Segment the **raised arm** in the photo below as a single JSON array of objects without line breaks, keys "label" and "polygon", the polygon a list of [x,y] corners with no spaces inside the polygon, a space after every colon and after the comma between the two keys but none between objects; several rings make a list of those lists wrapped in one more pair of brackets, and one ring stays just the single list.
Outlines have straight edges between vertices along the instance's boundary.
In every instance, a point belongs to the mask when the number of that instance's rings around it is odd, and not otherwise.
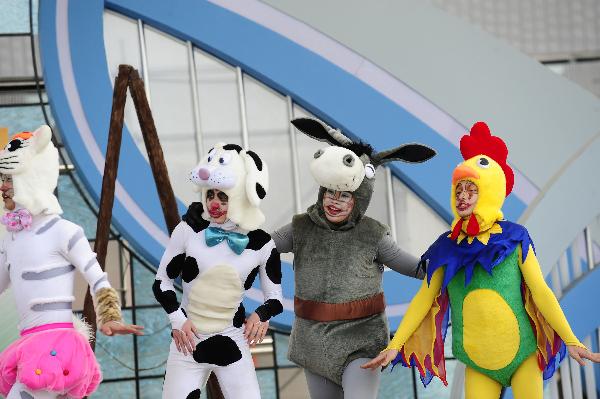
[{"label": "raised arm", "polygon": [[290,223],[274,231],[271,236],[279,253],[288,253],[293,251],[293,245],[292,224]]},{"label": "raised arm", "polygon": [[186,222],[180,222],[173,231],[164,253],[161,259],[154,283],[152,288],[156,299],[167,313],[173,329],[177,330],[181,330],[187,319],[186,315],[178,302],[174,285],[174,280],[181,274],[186,256],[185,251],[185,245],[187,234],[192,231]]},{"label": "raised arm", "polygon": [[418,258],[402,250],[393,239],[390,234],[386,234],[380,242],[378,246],[377,256],[376,258],[378,262],[401,274],[412,277],[423,279],[425,275],[425,270],[420,267],[420,263]]}]

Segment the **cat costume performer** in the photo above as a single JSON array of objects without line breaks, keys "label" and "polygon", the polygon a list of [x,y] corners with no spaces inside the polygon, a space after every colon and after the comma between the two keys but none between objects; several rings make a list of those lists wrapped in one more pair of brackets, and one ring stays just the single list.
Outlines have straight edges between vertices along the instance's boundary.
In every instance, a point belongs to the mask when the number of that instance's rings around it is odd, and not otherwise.
[{"label": "cat costume performer", "polygon": [[[304,213],[294,216],[292,222],[272,234],[279,252],[294,252],[295,297],[294,301],[295,317],[289,344],[289,359],[304,368],[312,398],[376,398],[380,373],[367,373],[357,368],[361,363],[377,355],[388,344],[389,336],[382,285],[384,266],[411,277],[423,277],[423,271],[418,269],[418,259],[401,250],[392,239],[388,227],[365,215],[373,192],[376,167],[395,160],[414,163],[426,161],[436,154],[434,150],[418,144],[407,144],[378,154],[367,144],[354,142],[339,131],[331,128],[320,121],[306,118],[292,120],[293,125],[311,138],[332,144],[316,152],[310,167],[312,175],[320,185],[317,202]],[[323,206],[323,198],[327,190],[351,192],[354,199],[354,208],[345,222],[334,224],[326,218]]]},{"label": "cat costume performer", "polygon": [[[392,363],[418,368],[425,386],[436,375],[447,385],[444,358],[444,341],[450,313],[452,324],[452,346],[454,356],[466,365],[465,394],[467,399],[494,399],[500,396],[501,388],[511,386],[516,399],[533,399],[542,397],[542,379],[550,378],[565,355],[565,345],[584,348],[580,341],[575,337],[554,295],[546,284],[536,257],[534,245],[527,231],[523,226],[504,220],[501,208],[505,198],[512,190],[514,178],[513,171],[506,162],[508,153],[506,145],[499,137],[492,136],[486,123],[479,122],[461,139],[460,148],[464,161],[454,171],[452,177],[451,206],[455,216],[451,231],[442,234],[421,257],[422,262],[427,262],[427,278],[412,301],[393,339],[385,350],[394,349],[400,352]],[[466,180],[478,186],[478,197],[472,214],[465,221],[457,214],[455,190],[458,182]],[[589,360],[597,356],[586,351]]]},{"label": "cat costume performer", "polygon": [[[4,179],[12,179],[16,209],[4,215],[1,220],[8,230],[0,244],[0,293],[11,284],[19,316],[20,338],[5,349],[0,356],[0,393],[10,399],[82,398],[94,392],[101,379],[100,369],[89,343],[89,332],[83,322],[73,316],[72,310],[75,270],[81,272],[91,289],[100,328],[112,323],[122,321],[118,297],[98,263],[80,226],[61,218],[62,209],[53,193],[56,187],[59,171],[58,151],[51,142],[51,129],[43,125],[33,133],[25,132],[15,135],[0,153],[0,172]],[[6,183],[3,179],[3,196],[7,195]],[[136,330],[120,324],[128,333]]]},{"label": "cat costume performer", "polygon": [[[193,203],[181,222],[174,230],[161,261],[153,288],[155,296],[168,314],[173,330],[181,330],[188,317],[197,329],[193,353],[187,356],[177,349],[175,342],[171,342],[162,398],[171,399],[199,398],[211,371],[215,372],[225,398],[260,399],[260,391],[248,344],[243,333],[245,310],[242,303],[244,291],[251,287],[258,274],[266,302],[255,310],[262,323],[282,312],[281,272],[280,257],[270,236],[258,228],[265,220],[258,206],[268,190],[268,175],[267,166],[256,153],[233,144],[217,144],[190,174],[190,180],[201,188],[202,203]],[[217,189],[228,195],[227,221],[222,224],[212,223],[206,211],[207,193],[209,189]],[[177,302],[174,283],[179,276],[182,280],[183,292],[181,304]]]}]

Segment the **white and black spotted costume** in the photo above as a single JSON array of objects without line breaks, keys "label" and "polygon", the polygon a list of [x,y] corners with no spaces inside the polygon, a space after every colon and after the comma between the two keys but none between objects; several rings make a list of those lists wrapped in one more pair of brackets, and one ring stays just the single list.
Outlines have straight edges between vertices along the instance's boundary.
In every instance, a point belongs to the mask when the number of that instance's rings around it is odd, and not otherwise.
[{"label": "white and black spotted costume", "polygon": [[[210,223],[202,217],[203,205],[195,202],[174,231],[160,263],[153,289],[156,298],[168,314],[173,329],[181,329],[188,318],[193,322],[198,331],[192,356],[179,352],[174,342],[171,343],[163,391],[163,398],[175,399],[184,398],[199,398],[211,371],[215,371],[225,398],[260,398],[260,392],[249,347],[243,335],[243,327],[246,312],[242,303],[244,291],[250,288],[258,275],[266,301],[255,310],[263,322],[282,312],[281,273],[280,256],[270,235],[259,229],[249,231],[240,227],[240,223],[229,220],[223,224]],[[239,255],[229,246],[227,240],[213,246],[207,246],[205,233],[212,228],[248,235],[248,244]],[[183,293],[180,305],[175,294],[174,283],[181,276]],[[230,146],[233,150],[219,148],[219,152],[234,151],[237,156],[239,147]],[[230,193],[229,198],[235,198],[235,193]]]}]

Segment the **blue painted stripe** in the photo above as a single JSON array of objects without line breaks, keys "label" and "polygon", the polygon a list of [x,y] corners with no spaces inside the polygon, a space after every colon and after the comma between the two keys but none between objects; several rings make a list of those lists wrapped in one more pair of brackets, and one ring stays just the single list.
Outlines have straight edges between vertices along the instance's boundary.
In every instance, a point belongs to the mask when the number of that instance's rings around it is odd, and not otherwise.
[{"label": "blue painted stripe", "polygon": [[[177,5],[158,0],[146,0],[142,6],[136,0],[107,0],[107,6],[133,18],[138,18],[153,26],[183,40],[189,40],[197,46],[234,65],[239,65],[248,73],[284,94],[288,94],[299,104],[320,118],[356,137],[362,138],[381,150],[393,147],[403,142],[420,141],[438,149],[438,156],[428,163],[421,165],[396,164],[393,168],[394,173],[408,184],[414,191],[447,220],[451,220],[448,197],[451,170],[462,160],[456,147],[411,114],[366,84],[318,55],[270,30],[229,11],[209,3],[190,0],[180,0]],[[509,219],[517,220],[525,208],[525,204],[516,197],[509,197],[505,206],[505,214]]]},{"label": "blue painted stripe", "polygon": [[[104,52],[97,49],[103,49],[102,21],[103,9],[103,1],[94,0],[85,2],[69,2],[69,16],[70,42],[74,71],[86,117],[102,152],[106,147],[108,127],[112,98],[112,89],[109,78]],[[40,3],[40,43],[46,80],[46,86],[54,116],[64,138],[65,146],[75,165],[85,187],[96,203],[99,202],[102,178],[85,147],[74,120],[69,110],[69,105],[61,78],[56,37],[56,0]],[[164,226],[160,205],[156,197],[148,196],[148,188],[155,186],[146,162],[133,142],[130,134],[124,129],[122,153],[118,178],[131,193],[136,201],[159,226]],[[113,221],[119,230],[140,254],[156,265],[164,250],[163,246],[152,238],[126,210],[116,198],[113,213]],[[180,203],[180,211],[184,207]]]},{"label": "blue painted stripe", "polygon": [[[388,148],[405,141],[421,141],[437,149],[440,155],[424,165],[394,165],[393,171],[447,220],[451,219],[447,198],[449,190],[449,173],[461,159],[456,148],[434,131],[403,109],[370,87],[319,56],[267,29],[219,7],[205,2],[182,1],[178,7],[156,0],[150,0],[143,3],[127,0],[107,1],[107,5],[133,17],[138,17],[175,36],[186,39],[228,61],[242,66],[245,70],[279,90],[292,96],[297,102],[328,122],[370,142],[377,148]],[[101,148],[105,148],[112,91],[104,52],[95,50],[102,47],[102,5],[100,1],[85,2],[69,2],[69,23],[71,31],[71,47],[76,79],[87,118]],[[147,165],[130,136],[126,134],[123,141],[123,150],[128,156],[122,158],[119,178],[137,203],[141,205],[156,224],[164,227],[158,201],[147,194],[147,189],[154,184],[148,171],[140,171],[139,165]],[[518,199],[509,197],[505,209],[508,218],[516,219],[525,207]],[[81,143],[73,142],[66,131],[69,152],[77,159],[81,149]],[[93,184],[99,175],[84,179],[97,198],[99,184]],[[43,8],[52,9],[53,1]],[[151,251],[157,261],[156,251]]]},{"label": "blue painted stripe", "polygon": [[[404,142],[419,141],[436,148],[439,155],[431,161],[421,165],[394,164],[391,170],[448,221],[452,218],[449,208],[450,172],[461,160],[458,150],[435,131],[374,89],[318,55],[255,23],[207,2],[180,0],[175,4],[158,0],[107,0],[106,5],[131,17],[138,18],[178,38],[191,41],[199,47],[234,65],[239,65],[248,73],[284,94],[288,94],[300,105],[329,123],[372,144],[380,150],[392,147]],[[89,0],[85,2],[69,1],[70,47],[76,82],[86,117],[99,147],[105,151],[112,97],[112,88],[104,52],[102,12],[105,4],[100,0]],[[86,188],[95,201],[99,201],[102,176],[97,170],[83,143],[71,114],[60,76],[56,38],[56,0],[48,0],[40,4],[40,36],[47,88],[53,111],[64,138],[66,147],[78,170]],[[118,179],[154,223],[166,231],[150,168],[136,146],[130,134],[125,129]],[[164,249],[117,200],[113,212],[116,226],[137,251],[156,265]],[[415,293],[419,284],[387,272],[384,283],[389,303],[404,303]],[[511,195],[503,208],[508,219],[516,220],[526,207],[521,201]],[[293,279],[284,277],[284,292],[288,298],[293,296]],[[287,313],[280,318],[291,324],[291,315]],[[184,204],[178,203],[181,212]]]}]

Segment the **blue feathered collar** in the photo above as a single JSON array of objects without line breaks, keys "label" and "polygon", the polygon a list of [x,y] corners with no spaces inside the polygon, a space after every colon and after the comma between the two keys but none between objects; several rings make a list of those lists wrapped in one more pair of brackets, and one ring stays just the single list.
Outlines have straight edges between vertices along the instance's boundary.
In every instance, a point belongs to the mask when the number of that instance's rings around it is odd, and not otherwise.
[{"label": "blue feathered collar", "polygon": [[446,288],[448,284],[461,269],[465,268],[465,286],[469,284],[474,272],[474,268],[478,264],[482,267],[491,275],[493,268],[499,264],[514,251],[518,244],[521,244],[523,252],[523,262],[527,257],[530,245],[534,248],[527,230],[521,225],[507,221],[497,222],[502,229],[501,233],[491,235],[487,245],[476,239],[469,244],[467,239],[463,239],[460,244],[449,238],[450,231],[442,234],[421,257],[421,262],[427,262],[427,273],[428,283],[430,283],[433,273],[441,267],[445,267],[445,274],[443,282],[442,291]]}]

